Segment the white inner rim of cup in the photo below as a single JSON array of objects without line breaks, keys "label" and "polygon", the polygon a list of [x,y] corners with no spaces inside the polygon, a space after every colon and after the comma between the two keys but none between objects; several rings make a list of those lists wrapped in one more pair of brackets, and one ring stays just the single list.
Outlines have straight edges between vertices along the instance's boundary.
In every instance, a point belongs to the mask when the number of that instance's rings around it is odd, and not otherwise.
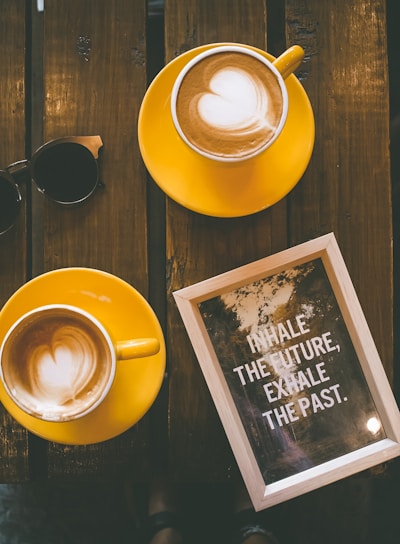
[{"label": "white inner rim of cup", "polygon": [[[96,318],[86,311],[72,305],[58,304],[51,304],[39,307],[32,310],[19,317],[8,330],[1,345],[0,352],[0,377],[8,395],[13,402],[26,413],[43,420],[48,421],[71,421],[82,417],[91,412],[100,405],[108,393],[114,380],[116,371],[116,357],[114,345],[107,331],[104,327]],[[66,310],[76,315],[85,317],[97,328],[105,340],[111,356],[111,364],[110,373],[101,395],[92,404],[82,411],[75,414],[62,416],[56,415],[53,418],[48,415],[35,412],[30,406],[23,403],[20,399],[16,398],[10,389],[4,378],[2,361],[3,357],[3,352],[8,340],[15,330],[27,319],[31,316],[40,313],[58,309],[62,310]]]},{"label": "white inner rim of cup", "polygon": [[[240,45],[225,45],[223,46],[216,46],[209,50],[203,51],[190,60],[179,73],[172,88],[170,105],[173,122],[178,133],[182,140],[192,149],[197,153],[207,158],[220,162],[241,162],[254,157],[258,155],[270,147],[276,140],[281,133],[287,119],[288,107],[288,95],[286,86],[283,77],[273,63],[256,51]],[[245,156],[237,157],[231,157],[223,156],[202,150],[189,141],[182,129],[178,120],[176,109],[176,104],[180,86],[184,78],[191,68],[203,59],[222,52],[235,52],[251,56],[257,59],[262,63],[275,75],[281,90],[282,96],[282,113],[280,121],[273,135],[264,145]]]}]

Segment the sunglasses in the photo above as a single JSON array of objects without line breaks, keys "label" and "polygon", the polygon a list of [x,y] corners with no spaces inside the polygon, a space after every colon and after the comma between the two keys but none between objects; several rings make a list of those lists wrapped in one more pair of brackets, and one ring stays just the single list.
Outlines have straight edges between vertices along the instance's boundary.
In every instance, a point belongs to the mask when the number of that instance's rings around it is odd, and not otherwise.
[{"label": "sunglasses", "polygon": [[24,160],[13,163],[0,171],[0,235],[8,231],[16,222],[22,202],[22,198],[19,185],[30,178],[35,182],[38,190],[51,200],[59,204],[69,206],[81,203],[91,196],[99,184],[98,155],[103,143],[99,135],[58,138],[46,143],[35,151],[30,161]]}]

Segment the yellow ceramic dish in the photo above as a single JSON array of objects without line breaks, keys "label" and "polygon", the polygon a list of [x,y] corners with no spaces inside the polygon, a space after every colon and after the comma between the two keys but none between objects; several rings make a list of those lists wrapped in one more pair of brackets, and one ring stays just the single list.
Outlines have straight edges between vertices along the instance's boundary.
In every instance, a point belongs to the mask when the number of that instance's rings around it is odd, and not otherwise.
[{"label": "yellow ceramic dish", "polygon": [[133,426],[147,411],[153,403],[160,389],[165,370],[165,344],[162,330],[156,316],[147,301],[128,283],[106,272],[87,268],[66,268],[52,271],[37,277],[25,284],[13,294],[0,312],[0,344],[7,330],[18,317],[38,306],[56,303],[72,304],[90,312],[104,324],[113,340],[121,340],[132,337],[132,330],[137,337],[157,337],[160,343],[160,351],[155,355],[147,357],[117,362],[117,372],[112,388],[102,404],[91,413],[73,422],[50,422],[40,420],[26,414],[10,400],[0,382],[0,400],[12,416],[22,425],[35,434],[45,439],[60,443],[77,445],[95,443],[115,437]]},{"label": "yellow ceramic dish", "polygon": [[[219,217],[237,217],[253,214],[269,207],[285,197],[300,180],[310,160],[314,144],[315,128],[313,112],[306,92],[296,77],[292,74],[286,79],[289,101],[288,117],[282,133],[273,145],[257,157],[238,164],[217,163],[196,154],[180,139],[173,125],[170,109],[170,96],[175,79],[180,71],[189,60],[202,51],[221,44],[214,44],[193,49],[179,56],[164,67],[150,85],[143,100],[139,114],[138,129],[139,145],[144,162],[151,176],[164,192],[175,201],[191,210],[202,214]],[[274,57],[258,49],[248,46],[272,61]]]}]

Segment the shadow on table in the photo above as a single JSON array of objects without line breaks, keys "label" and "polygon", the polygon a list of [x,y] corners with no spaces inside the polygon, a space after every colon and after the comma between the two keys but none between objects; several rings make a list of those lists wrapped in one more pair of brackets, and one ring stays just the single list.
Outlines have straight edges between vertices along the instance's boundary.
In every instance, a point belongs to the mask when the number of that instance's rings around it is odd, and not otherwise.
[{"label": "shadow on table", "polygon": [[[36,482],[16,485],[0,485],[0,544],[141,544],[135,527],[140,519],[145,519],[147,500],[146,487],[122,483],[65,483]],[[394,460],[377,476],[367,472],[351,477],[259,513],[283,544],[370,544],[383,541],[387,544],[399,544],[398,512],[398,492],[400,481],[400,461]],[[231,544],[228,536],[231,525],[232,493],[230,486],[219,484],[186,485],[182,489],[183,514],[193,534],[188,544]]]}]

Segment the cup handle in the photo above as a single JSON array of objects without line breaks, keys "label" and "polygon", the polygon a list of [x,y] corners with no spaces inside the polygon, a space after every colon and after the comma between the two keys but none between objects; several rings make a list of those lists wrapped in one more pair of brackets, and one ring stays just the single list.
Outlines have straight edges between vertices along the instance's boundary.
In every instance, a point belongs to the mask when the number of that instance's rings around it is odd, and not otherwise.
[{"label": "cup handle", "polygon": [[304,58],[304,49],[296,44],[288,49],[277,58],[273,61],[273,65],[278,69],[284,79],[285,79],[300,66]]},{"label": "cup handle", "polygon": [[160,343],[158,339],[154,338],[139,338],[131,340],[116,342],[116,356],[118,360],[124,360],[128,359],[144,357],[154,355],[158,353],[160,349]]}]

